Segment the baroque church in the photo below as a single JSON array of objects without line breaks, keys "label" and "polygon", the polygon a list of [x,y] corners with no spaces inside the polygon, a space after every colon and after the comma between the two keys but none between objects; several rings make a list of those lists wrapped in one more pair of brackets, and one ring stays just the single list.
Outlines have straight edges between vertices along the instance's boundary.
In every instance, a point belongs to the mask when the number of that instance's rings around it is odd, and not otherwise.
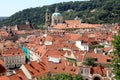
[{"label": "baroque church", "polygon": [[70,33],[75,33],[82,34],[88,32],[89,33],[93,33],[93,32],[98,30],[102,25],[100,24],[94,24],[82,23],[81,19],[77,16],[72,20],[64,20],[63,22],[63,17],[61,13],[60,14],[57,8],[56,8],[54,13],[53,13],[51,17],[48,9],[46,10],[45,19],[45,27],[49,30],[54,30],[58,31],[59,30]]},{"label": "baroque church", "polygon": [[58,8],[56,8],[54,13],[53,13],[51,17],[48,9],[46,10],[45,19],[45,26],[48,27],[53,26],[51,25],[56,25],[60,23],[63,23],[63,17],[61,13],[60,14]]}]

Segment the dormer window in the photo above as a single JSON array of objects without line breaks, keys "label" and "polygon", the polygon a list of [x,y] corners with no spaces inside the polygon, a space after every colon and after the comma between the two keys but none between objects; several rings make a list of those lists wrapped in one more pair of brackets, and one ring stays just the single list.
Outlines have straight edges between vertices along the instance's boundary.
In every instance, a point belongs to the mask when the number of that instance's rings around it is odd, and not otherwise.
[{"label": "dormer window", "polygon": [[20,53],[21,52],[18,52],[18,56]]},{"label": "dormer window", "polygon": [[65,70],[65,68],[62,69]]},{"label": "dormer window", "polygon": [[14,52],[11,54],[14,55]]},{"label": "dormer window", "polygon": [[72,71],[75,72],[77,70],[75,69]]},{"label": "dormer window", "polygon": [[83,69],[80,69],[80,74],[83,74]]},{"label": "dormer window", "polygon": [[89,74],[89,69],[85,69],[85,74],[89,75],[87,74]]},{"label": "dormer window", "polygon": [[107,62],[111,62],[111,60],[109,59],[107,59]]},{"label": "dormer window", "polygon": [[57,69],[57,67],[53,68],[56,69]]},{"label": "dormer window", "polygon": [[93,59],[96,61],[98,61],[98,59],[96,58]]}]

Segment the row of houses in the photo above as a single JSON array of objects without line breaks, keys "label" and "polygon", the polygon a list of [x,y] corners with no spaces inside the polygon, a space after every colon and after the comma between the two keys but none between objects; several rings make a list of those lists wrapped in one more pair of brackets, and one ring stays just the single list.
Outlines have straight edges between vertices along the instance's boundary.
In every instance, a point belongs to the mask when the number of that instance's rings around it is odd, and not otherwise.
[{"label": "row of houses", "polygon": [[[66,27],[61,29],[61,26],[64,26],[64,24],[58,24],[49,29],[44,31],[40,30],[29,30],[31,29],[25,30],[19,30],[15,28],[11,29],[10,30],[9,32],[3,29],[0,33],[1,40],[0,45],[0,64],[1,68],[0,72],[1,76],[0,75],[0,80],[15,80],[13,79],[20,80],[40,80],[46,77],[50,76],[54,77],[56,75],[54,74],[63,73],[70,74],[73,76],[79,73],[82,77],[83,75],[84,80],[112,80],[114,76],[112,72],[112,70],[109,66],[113,57],[112,52],[113,54],[113,47],[111,43],[112,39],[113,41],[113,36],[118,33],[117,32],[119,28],[119,26],[112,26],[108,28],[106,25],[97,25],[81,24],[77,24],[79,22],[76,20],[65,21],[67,22],[68,26],[75,24],[79,25],[79,29],[81,28],[83,29],[83,25],[87,27],[85,28],[84,29],[85,31],[81,33],[82,32],[77,29],[67,28]],[[83,63],[89,58],[90,58],[94,59],[97,66],[88,66],[84,64]],[[7,39],[8,36],[12,36],[11,33],[12,32],[13,35],[17,35],[19,37],[15,41],[11,41]],[[73,34],[74,30],[78,30],[79,33],[74,33]],[[60,26],[60,30],[56,27],[59,25]],[[94,26],[94,30],[91,30],[91,26],[93,28]],[[66,30],[71,29],[69,32]],[[10,73],[11,68],[12,72]]]}]

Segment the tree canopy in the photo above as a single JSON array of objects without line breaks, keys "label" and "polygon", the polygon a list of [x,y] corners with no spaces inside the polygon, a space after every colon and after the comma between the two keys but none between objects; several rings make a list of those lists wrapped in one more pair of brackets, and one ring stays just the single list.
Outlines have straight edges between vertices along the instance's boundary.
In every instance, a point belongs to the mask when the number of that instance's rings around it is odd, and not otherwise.
[{"label": "tree canopy", "polygon": [[77,1],[65,2],[49,5],[46,6],[33,8],[25,9],[21,11],[17,12],[6,19],[5,19],[1,21],[0,22],[0,26],[7,25],[24,24],[27,18],[31,19],[32,25],[36,26],[36,27],[44,24],[45,20],[45,15],[46,9],[49,9],[50,13],[50,14],[54,13],[56,7],[58,7],[60,13],[62,13],[64,20],[69,19],[73,19],[77,16],[83,21],[81,22],[90,23],[111,23],[120,22],[120,0],[92,0],[88,1]]},{"label": "tree canopy", "polygon": [[84,65],[91,66],[97,66],[97,63],[95,63],[95,59],[90,57],[88,59],[87,57],[83,63]]},{"label": "tree canopy", "polygon": [[113,42],[114,50],[114,55],[112,56],[114,56],[112,64],[113,71],[115,75],[114,79],[115,78],[117,80],[119,80],[120,78],[120,32],[119,30],[118,35],[115,35],[114,38]]},{"label": "tree canopy", "polygon": [[62,73],[54,75],[54,77],[50,77],[50,76],[46,78],[41,79],[43,80],[83,80],[83,77],[82,76],[78,74],[74,76],[73,76],[69,74]]}]

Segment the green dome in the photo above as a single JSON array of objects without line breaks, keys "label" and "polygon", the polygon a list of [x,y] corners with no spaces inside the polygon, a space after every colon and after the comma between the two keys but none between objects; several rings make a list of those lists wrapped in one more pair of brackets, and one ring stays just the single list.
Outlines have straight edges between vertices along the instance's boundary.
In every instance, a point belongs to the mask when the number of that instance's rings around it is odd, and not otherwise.
[{"label": "green dome", "polygon": [[58,17],[62,16],[60,13],[56,12],[52,14],[52,19],[54,17]]}]

